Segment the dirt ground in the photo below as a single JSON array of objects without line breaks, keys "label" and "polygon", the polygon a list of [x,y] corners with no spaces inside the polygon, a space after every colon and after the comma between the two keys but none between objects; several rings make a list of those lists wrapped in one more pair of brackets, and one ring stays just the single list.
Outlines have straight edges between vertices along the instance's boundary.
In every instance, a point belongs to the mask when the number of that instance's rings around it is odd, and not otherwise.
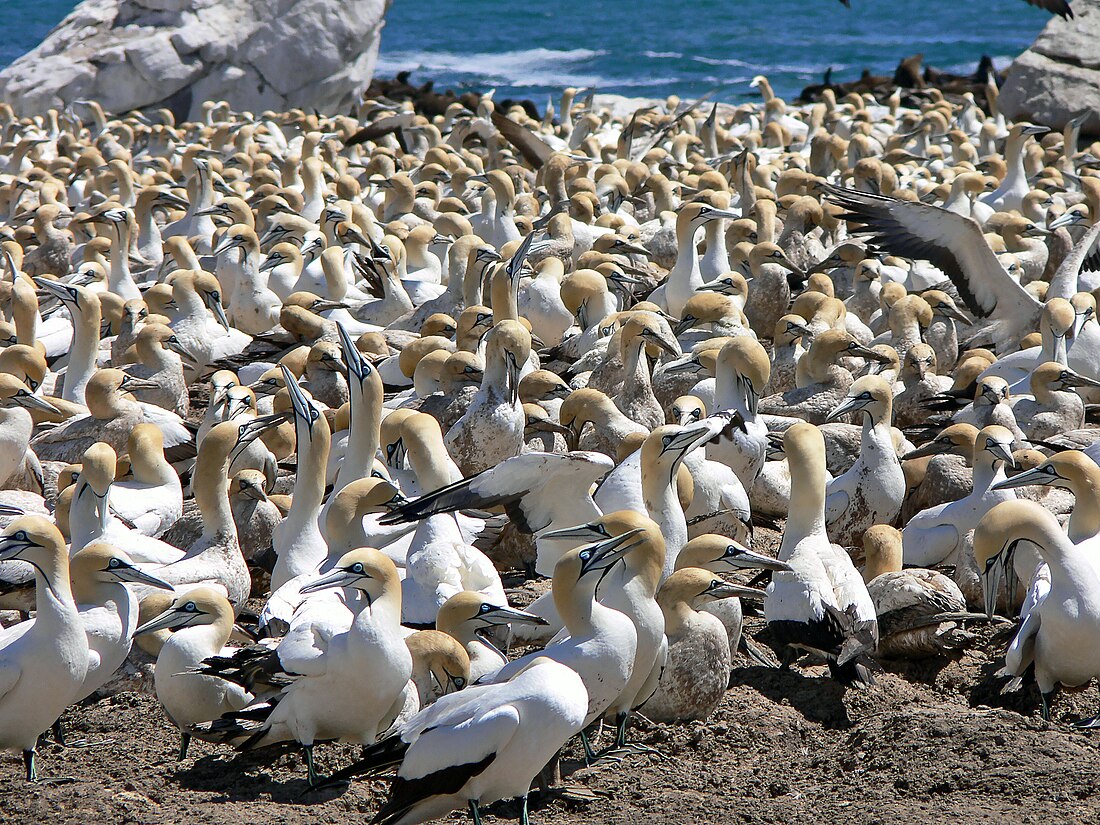
[{"label": "dirt ground", "polygon": [[[812,664],[787,671],[752,665],[738,657],[724,704],[706,724],[654,725],[639,719],[631,737],[661,750],[664,756],[638,755],[585,769],[577,746],[571,745],[562,758],[563,788],[548,798],[532,798],[533,823],[754,823],[866,825],[910,823],[1100,823],[1100,735],[1073,730],[1070,722],[1096,712],[1096,690],[1062,694],[1055,702],[1052,725],[1038,719],[1035,687],[1002,697],[1000,646],[989,627],[975,626],[976,643],[961,659],[885,664],[874,688],[846,691]],[[0,822],[103,823],[218,823],[257,825],[369,822],[387,788],[384,780],[358,782],[345,789],[308,794],[301,754],[292,748],[239,755],[225,747],[194,741],[187,761],[177,764],[178,735],[151,696],[127,692],[65,713],[69,741],[85,739],[92,747],[41,747],[40,774],[76,780],[65,784],[26,785],[18,755],[0,758]],[[317,748],[318,770],[329,771],[346,765],[357,755],[354,747],[329,745]],[[517,818],[518,808],[503,802],[486,811],[485,823]],[[761,618],[749,616],[745,629],[754,637],[764,628]],[[513,593],[520,604],[532,598],[532,587]]]}]

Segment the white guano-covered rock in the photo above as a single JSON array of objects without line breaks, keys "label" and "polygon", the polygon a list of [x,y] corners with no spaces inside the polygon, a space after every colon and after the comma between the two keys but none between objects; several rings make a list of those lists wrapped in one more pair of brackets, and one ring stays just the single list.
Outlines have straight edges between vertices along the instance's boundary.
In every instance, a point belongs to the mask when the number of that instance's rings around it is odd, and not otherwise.
[{"label": "white guano-covered rock", "polygon": [[1013,119],[1022,119],[1059,129],[1063,128],[1067,120],[1086,109],[1095,112],[1084,125],[1083,131],[1092,135],[1100,134],[1100,0],[1073,0],[1072,6],[1075,17],[1069,20],[1053,17],[1030,48],[1021,54],[1009,68],[1000,96],[1000,105],[1005,115]]},{"label": "white guano-covered rock", "polygon": [[112,112],[167,106],[178,118],[197,118],[204,100],[226,100],[233,109],[259,111],[300,107],[332,112],[348,106],[369,83],[374,69],[388,0],[110,0],[84,0],[34,49],[0,72],[0,99],[13,105],[20,114],[31,114],[92,98]]}]

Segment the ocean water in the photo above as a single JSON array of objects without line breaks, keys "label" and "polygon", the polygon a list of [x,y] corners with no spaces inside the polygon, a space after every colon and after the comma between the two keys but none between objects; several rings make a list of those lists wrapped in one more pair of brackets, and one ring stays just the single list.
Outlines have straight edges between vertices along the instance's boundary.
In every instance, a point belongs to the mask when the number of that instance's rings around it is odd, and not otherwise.
[{"label": "ocean water", "polygon": [[[482,90],[495,87],[500,97],[529,97],[540,101],[567,85],[593,87],[602,92],[654,97],[675,93],[688,98],[710,93],[714,99],[735,102],[756,95],[749,83],[755,74],[767,74],[777,92],[789,98],[832,66],[835,80],[854,79],[865,66],[877,74],[891,74],[899,59],[923,51],[927,64],[959,73],[972,71],[981,55],[990,54],[1001,69],[1033,40],[1050,16],[1017,0],[851,0],[853,8],[847,10],[836,0],[686,0],[682,2],[623,0],[555,0],[539,3],[492,0],[393,0],[384,31],[378,72],[382,77],[413,69],[413,81],[435,79],[437,87]],[[74,5],[73,0],[0,0],[5,9],[5,26],[0,29],[0,67],[35,45]]]}]

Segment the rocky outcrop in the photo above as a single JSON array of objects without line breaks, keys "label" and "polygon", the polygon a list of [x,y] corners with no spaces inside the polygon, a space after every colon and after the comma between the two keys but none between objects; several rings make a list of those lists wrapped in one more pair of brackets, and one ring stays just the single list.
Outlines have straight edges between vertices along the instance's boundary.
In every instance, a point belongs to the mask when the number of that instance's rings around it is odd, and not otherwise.
[{"label": "rocky outcrop", "polygon": [[1100,14],[1100,0],[1073,0],[1072,7],[1075,17],[1069,21],[1053,17],[1031,47],[1020,55],[1009,68],[1000,96],[1000,105],[1007,117],[1022,119],[1059,129],[1063,128],[1067,120],[1084,110],[1095,112],[1084,125],[1082,131],[1093,135],[1100,134]]},{"label": "rocky outcrop", "polygon": [[370,83],[389,0],[84,0],[34,49],[0,72],[0,99],[11,103],[20,114],[38,112],[82,99],[94,99],[110,112],[153,107],[168,107],[177,117],[196,118],[204,100],[226,100],[234,109],[258,112],[299,107],[329,111],[345,107]]}]

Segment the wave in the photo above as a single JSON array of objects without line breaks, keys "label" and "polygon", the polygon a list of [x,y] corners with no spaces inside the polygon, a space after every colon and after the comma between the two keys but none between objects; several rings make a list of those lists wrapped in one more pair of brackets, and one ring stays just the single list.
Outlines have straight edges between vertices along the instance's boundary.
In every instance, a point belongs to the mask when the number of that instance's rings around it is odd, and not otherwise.
[{"label": "wave", "polygon": [[578,65],[601,57],[607,53],[601,50],[582,49],[560,50],[540,48],[513,51],[459,54],[452,52],[404,51],[382,52],[377,63],[377,72],[381,75],[393,74],[401,70],[419,69],[442,81],[454,77],[518,87],[535,86],[586,86],[597,85],[604,80],[599,74],[580,71]]}]

